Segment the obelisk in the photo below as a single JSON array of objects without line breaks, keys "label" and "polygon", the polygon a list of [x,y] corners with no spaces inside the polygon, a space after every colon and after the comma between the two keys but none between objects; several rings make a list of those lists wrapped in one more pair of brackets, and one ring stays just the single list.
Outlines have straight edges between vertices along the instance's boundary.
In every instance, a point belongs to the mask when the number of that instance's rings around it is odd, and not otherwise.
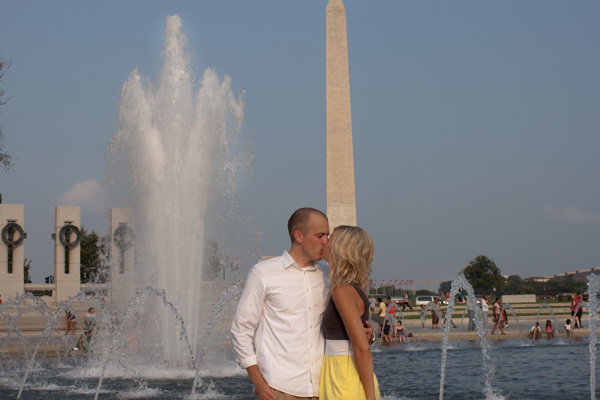
[{"label": "obelisk", "polygon": [[345,6],[341,0],[329,0],[326,9],[326,159],[326,173],[327,213],[331,230],[339,225],[356,225],[356,209],[351,112],[348,53]]}]

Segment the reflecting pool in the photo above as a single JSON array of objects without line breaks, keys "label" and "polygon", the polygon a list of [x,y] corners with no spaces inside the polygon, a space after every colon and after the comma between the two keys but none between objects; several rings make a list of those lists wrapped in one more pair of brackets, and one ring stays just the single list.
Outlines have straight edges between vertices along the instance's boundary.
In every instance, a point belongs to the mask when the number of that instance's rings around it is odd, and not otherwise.
[{"label": "reflecting pool", "polygon": [[[487,400],[500,399],[539,400],[554,399],[589,399],[589,351],[587,338],[575,342],[564,339],[542,340],[534,342],[523,339],[489,340],[494,372],[491,383],[497,394],[487,396]],[[374,353],[374,365],[384,400],[407,399],[438,399],[441,361],[441,342],[412,343],[387,345]],[[76,357],[63,358],[60,362],[51,357],[38,359],[22,394],[22,399],[89,399],[94,397],[100,371],[98,366],[91,365],[84,358]],[[117,370],[106,375],[98,399],[188,399],[195,373],[191,370],[166,368],[162,370],[152,369],[142,376],[123,378]],[[483,393],[484,375],[482,369],[481,349],[477,341],[449,342],[445,382],[444,399],[486,399]],[[252,386],[244,371],[232,364],[201,371],[202,382],[195,399],[253,399]],[[5,364],[0,379],[0,399],[16,398],[26,363],[13,358],[11,368]]]}]

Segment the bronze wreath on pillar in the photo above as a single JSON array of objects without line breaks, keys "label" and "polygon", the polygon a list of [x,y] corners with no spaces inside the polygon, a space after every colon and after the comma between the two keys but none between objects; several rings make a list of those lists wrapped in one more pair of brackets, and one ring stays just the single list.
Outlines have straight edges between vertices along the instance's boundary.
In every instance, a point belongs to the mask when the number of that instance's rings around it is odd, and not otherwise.
[{"label": "bronze wreath on pillar", "polygon": [[135,239],[135,235],[133,229],[126,224],[120,224],[115,230],[113,234],[113,239],[115,243],[119,250],[119,262],[120,266],[119,269],[120,273],[124,273],[124,256],[126,251],[130,248],[133,243]]},{"label": "bronze wreath on pillar", "polygon": [[[64,247],[68,249],[72,249],[79,245],[81,237],[81,233],[78,227],[70,224],[67,224],[60,229],[59,234],[59,239],[61,243]],[[75,233],[75,239],[71,241],[71,234]]]},{"label": "bronze wreath on pillar", "polygon": [[[1,234],[3,242],[8,246],[12,248],[15,248],[21,245],[26,237],[26,235],[22,227],[18,223],[14,222],[8,222],[4,227]],[[18,238],[14,239],[15,233],[18,233]]]}]

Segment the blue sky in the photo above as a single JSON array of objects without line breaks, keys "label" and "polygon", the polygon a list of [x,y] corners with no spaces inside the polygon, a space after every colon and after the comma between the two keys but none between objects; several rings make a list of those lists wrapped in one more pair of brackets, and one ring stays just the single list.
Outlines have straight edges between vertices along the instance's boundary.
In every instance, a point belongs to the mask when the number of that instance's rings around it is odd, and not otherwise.
[{"label": "blue sky", "polygon": [[[378,279],[448,280],[480,253],[494,259],[504,274],[544,275],[599,265],[600,213],[600,96],[599,2],[591,1],[347,1],[351,90],[359,225],[371,232],[376,244],[373,278]],[[120,87],[134,69],[154,81],[161,67],[161,49],[166,15],[180,15],[198,76],[208,67],[232,78],[233,91],[246,94],[244,130],[256,159],[240,200],[262,230],[260,254],[276,255],[289,245],[284,226],[293,209],[306,205],[325,209],[324,21],[325,1],[64,1],[0,1],[0,56],[13,63],[1,84],[10,98],[1,115],[6,147],[17,156],[13,173],[0,173],[0,190],[6,203],[25,203],[26,256],[33,260],[33,281],[40,282],[53,271],[52,233],[54,205],[67,200],[81,204],[83,225],[104,233],[107,211],[101,202],[106,145],[117,129]]]}]

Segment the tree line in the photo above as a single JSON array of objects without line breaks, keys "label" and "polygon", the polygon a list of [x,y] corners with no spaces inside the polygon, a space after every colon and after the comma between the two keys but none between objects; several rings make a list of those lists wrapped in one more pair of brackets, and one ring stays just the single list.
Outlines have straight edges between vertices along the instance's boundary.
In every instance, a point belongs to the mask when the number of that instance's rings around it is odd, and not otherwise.
[{"label": "tree line", "polygon": [[[500,269],[493,260],[484,255],[479,255],[466,266],[462,271],[469,282],[473,287],[475,294],[501,295],[518,294],[535,294],[541,296],[552,296],[563,293],[572,293],[585,291],[587,284],[584,279],[576,279],[571,276],[559,277],[552,278],[545,282],[541,282],[530,280],[526,280],[517,275],[511,275],[506,278],[502,275]],[[445,281],[440,284],[439,290],[441,294],[450,292],[451,285],[451,281]]]}]

